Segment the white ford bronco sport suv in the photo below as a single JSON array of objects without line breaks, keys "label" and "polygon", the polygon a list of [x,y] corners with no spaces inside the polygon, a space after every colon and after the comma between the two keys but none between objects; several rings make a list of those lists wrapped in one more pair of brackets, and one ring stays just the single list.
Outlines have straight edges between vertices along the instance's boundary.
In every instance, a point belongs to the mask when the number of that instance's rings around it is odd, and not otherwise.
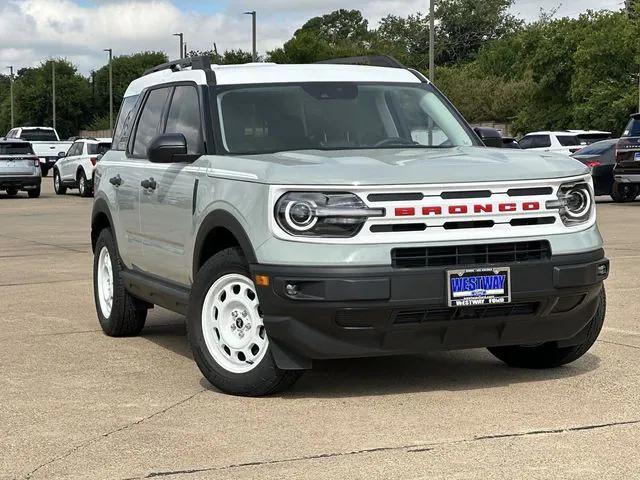
[{"label": "white ford bronco sport suv", "polygon": [[576,360],[594,344],[605,318],[604,280],[610,271],[596,222],[590,169],[574,159],[553,154],[485,147],[459,113],[425,77],[386,58],[370,60],[390,66],[334,64],[212,66],[206,57],[175,61],[152,69],[127,88],[111,148],[97,165],[91,231],[94,259],[94,293],[100,325],[109,336],[137,335],[144,326],[148,308],[158,305],[186,315],[191,349],[202,374],[216,387],[231,394],[264,395],[289,387],[315,360],[404,354],[435,350],[486,347],[508,365],[531,368],[556,367]]}]

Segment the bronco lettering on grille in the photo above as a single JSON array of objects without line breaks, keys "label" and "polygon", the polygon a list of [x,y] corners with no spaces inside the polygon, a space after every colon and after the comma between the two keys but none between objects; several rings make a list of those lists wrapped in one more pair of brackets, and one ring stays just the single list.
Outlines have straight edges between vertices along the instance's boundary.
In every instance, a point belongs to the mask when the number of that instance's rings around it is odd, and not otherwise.
[{"label": "bronco lettering on grille", "polygon": [[[509,202],[494,204],[486,204],[452,205],[445,207],[435,205],[422,207],[421,211],[423,216],[438,216],[446,214],[451,215],[460,215],[467,214],[472,212],[476,214],[499,212],[521,212],[539,211],[541,208],[540,202],[535,201],[533,202],[526,202],[519,204],[513,202]],[[395,216],[410,216],[415,215],[416,208],[412,207],[400,207],[395,209]]]}]

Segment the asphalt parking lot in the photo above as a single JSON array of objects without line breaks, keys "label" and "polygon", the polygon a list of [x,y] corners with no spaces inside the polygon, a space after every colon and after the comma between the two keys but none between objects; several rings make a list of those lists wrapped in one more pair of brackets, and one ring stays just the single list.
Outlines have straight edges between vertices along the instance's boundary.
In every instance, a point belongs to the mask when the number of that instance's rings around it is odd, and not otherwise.
[{"label": "asphalt parking lot", "polygon": [[613,266],[608,283],[608,315],[603,333],[591,352],[573,364],[550,372],[509,369],[483,350],[440,353],[410,357],[327,362],[302,378],[289,393],[273,397],[253,399],[224,396],[210,387],[191,360],[182,317],[161,309],[154,309],[140,338],[114,339],[103,336],[97,323],[92,297],[89,222],[92,201],[75,195],[56,196],[47,177],[41,199],[0,197],[0,478],[167,479],[222,479],[529,478],[638,478],[640,470],[640,285],[640,201],[630,204],[598,203],[599,222]]}]

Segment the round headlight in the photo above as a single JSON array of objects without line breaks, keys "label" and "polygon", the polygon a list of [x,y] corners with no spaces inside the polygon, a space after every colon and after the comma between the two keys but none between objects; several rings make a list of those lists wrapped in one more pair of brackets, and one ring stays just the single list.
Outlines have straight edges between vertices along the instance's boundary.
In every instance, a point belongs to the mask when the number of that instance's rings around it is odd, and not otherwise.
[{"label": "round headlight", "polygon": [[299,231],[305,231],[311,229],[317,221],[317,218],[314,213],[314,209],[315,205],[307,201],[290,201],[285,208],[285,217],[292,228]]},{"label": "round headlight", "polygon": [[565,211],[568,216],[574,218],[581,218],[589,213],[591,206],[591,197],[587,189],[581,187],[577,187],[571,189],[565,193]]}]

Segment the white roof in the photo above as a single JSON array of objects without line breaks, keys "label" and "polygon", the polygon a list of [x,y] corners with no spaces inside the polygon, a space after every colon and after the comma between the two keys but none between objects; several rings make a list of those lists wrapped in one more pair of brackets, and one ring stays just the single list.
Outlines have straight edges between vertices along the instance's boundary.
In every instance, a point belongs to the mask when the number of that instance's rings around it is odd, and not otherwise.
[{"label": "white roof", "polygon": [[[280,65],[269,63],[253,63],[240,65],[213,65],[212,69],[215,73],[217,85],[265,84],[274,83],[331,82],[367,82],[371,81],[393,83],[420,83],[419,79],[412,73],[405,69],[368,66],[333,64]],[[145,88],[162,83],[181,81],[192,81],[198,84],[206,84],[205,71],[186,69],[176,73],[166,69],[142,77],[132,82],[125,93],[126,97],[140,94]]]},{"label": "white roof", "polygon": [[571,129],[567,131],[570,132],[574,134],[607,134],[611,135],[611,132],[607,131],[591,130],[587,130]]},{"label": "white roof", "polygon": [[565,136],[575,136],[576,134],[569,131],[539,131],[535,132],[531,132],[526,134],[525,136],[534,135],[544,135]]}]

